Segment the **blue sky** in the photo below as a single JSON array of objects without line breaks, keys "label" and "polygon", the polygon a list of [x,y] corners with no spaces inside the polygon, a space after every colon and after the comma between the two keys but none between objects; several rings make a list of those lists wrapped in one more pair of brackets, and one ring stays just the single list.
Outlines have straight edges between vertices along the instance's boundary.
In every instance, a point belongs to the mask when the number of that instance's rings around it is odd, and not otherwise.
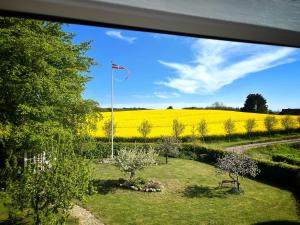
[{"label": "blue sky", "polygon": [[119,70],[115,72],[115,107],[132,107],[165,108],[171,104],[175,109],[190,106],[196,106],[201,107],[210,105],[216,101],[223,102],[226,106],[242,107],[246,97],[250,93],[261,93],[267,100],[269,107],[273,110],[280,110],[284,108],[300,108],[300,49],[214,40],[185,37],[144,32],[76,25],[64,26],[64,30],[75,33],[74,44],[84,41],[93,40],[92,49],[88,52],[89,56],[94,58],[98,64],[92,67],[89,75],[94,77],[88,84],[83,97],[97,100],[101,107],[110,107],[111,62],[127,67],[130,71],[130,76],[128,80],[123,80],[127,75],[126,71]]}]

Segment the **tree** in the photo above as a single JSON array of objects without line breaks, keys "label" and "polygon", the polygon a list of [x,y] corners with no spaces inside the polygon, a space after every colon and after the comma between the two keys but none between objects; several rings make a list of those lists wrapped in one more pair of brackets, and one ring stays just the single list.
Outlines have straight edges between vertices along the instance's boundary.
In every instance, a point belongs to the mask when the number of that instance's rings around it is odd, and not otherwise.
[{"label": "tree", "polygon": [[[89,132],[94,128],[100,114],[96,112],[97,106],[96,102],[81,98],[86,84],[91,78],[85,74],[94,63],[93,59],[86,56],[86,52],[90,47],[90,43],[72,44],[74,34],[63,31],[62,24],[35,20],[0,17],[0,113],[0,122],[1,126],[8,128],[6,135],[0,137],[0,160],[1,180],[6,180],[5,186],[12,200],[11,205],[19,206],[14,208],[34,211],[34,224],[51,224],[64,220],[68,214],[66,211],[71,204],[71,199],[79,198],[84,191],[90,178],[84,171],[85,163],[81,156],[75,153],[78,140],[84,141]],[[26,160],[29,156],[34,159],[41,155],[45,156],[42,161],[47,161],[53,167],[59,166],[55,171],[42,162],[39,166],[44,170],[31,169],[35,166]],[[20,196],[25,196],[20,203]],[[55,177],[60,182],[54,182]],[[77,175],[80,180],[74,179]],[[63,167],[57,165],[58,161]],[[42,187],[38,187],[40,181]]]},{"label": "tree", "polygon": [[271,133],[274,129],[278,122],[275,116],[266,116],[264,120],[264,124],[267,131],[268,131],[269,135],[271,135]]},{"label": "tree", "polygon": [[244,105],[244,106],[242,109],[242,111],[247,112],[266,113],[268,112],[268,108],[266,99],[260,94],[249,94],[246,99]]},{"label": "tree", "polygon": [[244,176],[249,175],[253,177],[257,176],[260,172],[257,165],[255,161],[243,154],[231,153],[227,154],[224,155],[224,156],[217,159],[217,164],[218,172],[226,172],[232,180],[233,181],[235,181],[237,190],[239,191],[240,189],[239,176]]},{"label": "tree", "polygon": [[152,127],[151,123],[148,120],[144,120],[140,125],[138,129],[139,132],[145,140],[146,142],[146,137],[150,134]]},{"label": "tree", "polygon": [[149,166],[155,164],[157,159],[158,155],[153,147],[149,147],[149,149],[146,149],[140,148],[135,145],[133,149],[129,149],[125,147],[120,149],[116,158],[116,163],[120,170],[127,174],[129,174],[130,180],[134,179],[135,176],[137,171]]},{"label": "tree", "polygon": [[[105,121],[102,127],[102,128],[104,132],[105,137],[108,139],[110,139],[112,135],[112,121],[113,120],[109,119]],[[115,122],[113,125],[113,134],[115,135],[117,129],[117,125]]]},{"label": "tree", "polygon": [[294,126],[294,122],[293,118],[289,115],[285,116],[281,119],[282,128],[283,127],[285,131],[289,132]]},{"label": "tree", "polygon": [[197,142],[196,133],[196,128],[195,124],[192,124],[191,129],[191,142],[193,146],[193,152],[195,155],[196,140]]},{"label": "tree", "polygon": [[167,109],[173,109],[173,107],[172,106],[168,106]]},{"label": "tree", "polygon": [[255,120],[254,118],[252,119],[247,119],[245,122],[245,126],[244,124],[247,133],[249,136],[249,138],[254,129],[257,125]]},{"label": "tree", "polygon": [[199,122],[198,127],[198,131],[200,135],[200,138],[201,136],[203,142],[204,142],[206,134],[207,134],[208,130],[208,128],[207,123],[205,119],[203,119]]},{"label": "tree", "polygon": [[224,129],[229,138],[230,141],[230,136],[232,135],[235,130],[235,122],[230,118],[224,121]]},{"label": "tree", "polygon": [[177,140],[181,134],[182,134],[185,128],[185,125],[178,120],[176,119],[175,120],[174,118],[172,127],[173,133],[173,135]]},{"label": "tree", "polygon": [[159,149],[161,153],[165,156],[165,161],[167,165],[168,163],[168,157],[171,156],[175,157],[178,153],[180,148],[181,148],[181,144],[180,140],[173,137],[168,137],[167,135],[166,137],[162,137],[159,141]]}]

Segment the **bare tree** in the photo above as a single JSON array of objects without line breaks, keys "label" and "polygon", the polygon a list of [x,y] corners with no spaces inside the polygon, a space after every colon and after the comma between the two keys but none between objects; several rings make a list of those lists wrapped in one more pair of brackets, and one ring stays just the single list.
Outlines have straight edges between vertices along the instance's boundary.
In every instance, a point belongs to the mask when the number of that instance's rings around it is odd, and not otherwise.
[{"label": "bare tree", "polygon": [[230,153],[229,153],[217,159],[217,166],[218,172],[226,172],[235,184],[238,191],[240,190],[240,187],[239,176],[242,176],[249,175],[253,177],[257,176],[260,172],[258,168],[257,163],[245,155],[244,154]]},{"label": "bare tree", "polygon": [[173,133],[173,135],[177,140],[181,134],[182,134],[185,128],[185,125],[178,120],[176,119],[175,120],[174,118],[172,127]]},{"label": "bare tree", "polygon": [[267,131],[268,131],[269,135],[271,135],[271,132],[275,130],[274,129],[278,122],[275,116],[266,116],[264,120],[264,124]]},{"label": "bare tree", "polygon": [[138,129],[139,132],[145,140],[145,142],[147,137],[150,133],[152,128],[152,124],[147,120],[144,120],[140,125]]},{"label": "bare tree", "polygon": [[231,136],[234,132],[235,130],[235,122],[230,118],[224,121],[224,129],[229,138],[229,141]]},{"label": "bare tree", "polygon": [[289,115],[286,116],[281,119],[281,124],[285,131],[289,132],[294,126],[295,122],[293,118]]},{"label": "bare tree", "polygon": [[257,125],[257,124],[254,118],[252,119],[248,119],[245,121],[245,125],[244,126],[246,130],[246,131],[249,136],[249,138],[254,129]]},{"label": "bare tree", "polygon": [[179,150],[181,147],[181,141],[178,139],[174,137],[170,137],[166,136],[164,137],[162,137],[159,141],[159,149],[161,153],[165,156],[165,161],[167,165],[168,163],[168,157],[171,156],[175,157],[179,152]]},{"label": "bare tree", "polygon": [[206,134],[207,134],[208,130],[208,128],[207,123],[205,119],[202,119],[199,123],[197,129],[198,127],[198,131],[203,142],[204,142]]},{"label": "bare tree", "polygon": [[[104,132],[106,138],[107,136],[108,140],[111,136],[112,134],[112,122],[110,118],[108,121],[107,119],[104,123],[102,128]],[[113,134],[115,134],[117,127],[116,123],[114,123],[113,128],[114,128],[113,130]]]}]

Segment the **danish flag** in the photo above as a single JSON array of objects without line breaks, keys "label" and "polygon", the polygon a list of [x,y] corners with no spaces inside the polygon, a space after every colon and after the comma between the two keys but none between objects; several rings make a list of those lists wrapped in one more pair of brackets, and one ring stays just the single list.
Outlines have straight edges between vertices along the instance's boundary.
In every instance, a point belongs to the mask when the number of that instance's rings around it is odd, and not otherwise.
[{"label": "danish flag", "polygon": [[112,63],[112,69],[119,69],[126,70],[128,74],[125,78],[126,81],[129,77],[130,71],[125,67]]},{"label": "danish flag", "polygon": [[127,69],[124,67],[116,64],[112,64],[112,68],[115,69]]}]

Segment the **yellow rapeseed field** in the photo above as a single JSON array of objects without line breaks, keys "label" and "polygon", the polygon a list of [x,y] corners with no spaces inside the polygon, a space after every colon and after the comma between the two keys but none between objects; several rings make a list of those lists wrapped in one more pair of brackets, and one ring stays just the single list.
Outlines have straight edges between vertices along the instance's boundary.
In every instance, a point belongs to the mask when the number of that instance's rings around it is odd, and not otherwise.
[{"label": "yellow rapeseed field", "polygon": [[[172,135],[172,125],[173,119],[177,119],[186,125],[185,129],[182,135],[183,136],[191,135],[191,129],[193,124],[196,126],[203,119],[205,119],[208,125],[208,131],[207,135],[221,135],[225,134],[224,129],[224,121],[230,118],[235,122],[235,133],[245,133],[245,127],[244,129],[245,120],[252,118],[256,120],[257,126],[254,131],[265,131],[264,124],[264,118],[268,115],[264,114],[250,113],[219,110],[192,110],[178,109],[168,110],[147,110],[125,111],[118,111],[114,113],[115,121],[117,125],[115,136],[122,137],[139,137],[141,136],[137,129],[143,120],[148,120],[153,126],[149,137],[158,137],[164,135]],[[93,134],[94,136],[103,137],[104,133],[102,128],[105,121],[109,120],[111,116],[111,112],[102,112],[103,119],[97,124],[97,129]],[[282,129],[280,121],[278,121],[276,128],[278,129]],[[276,115],[275,117],[280,120],[284,116]]]}]

